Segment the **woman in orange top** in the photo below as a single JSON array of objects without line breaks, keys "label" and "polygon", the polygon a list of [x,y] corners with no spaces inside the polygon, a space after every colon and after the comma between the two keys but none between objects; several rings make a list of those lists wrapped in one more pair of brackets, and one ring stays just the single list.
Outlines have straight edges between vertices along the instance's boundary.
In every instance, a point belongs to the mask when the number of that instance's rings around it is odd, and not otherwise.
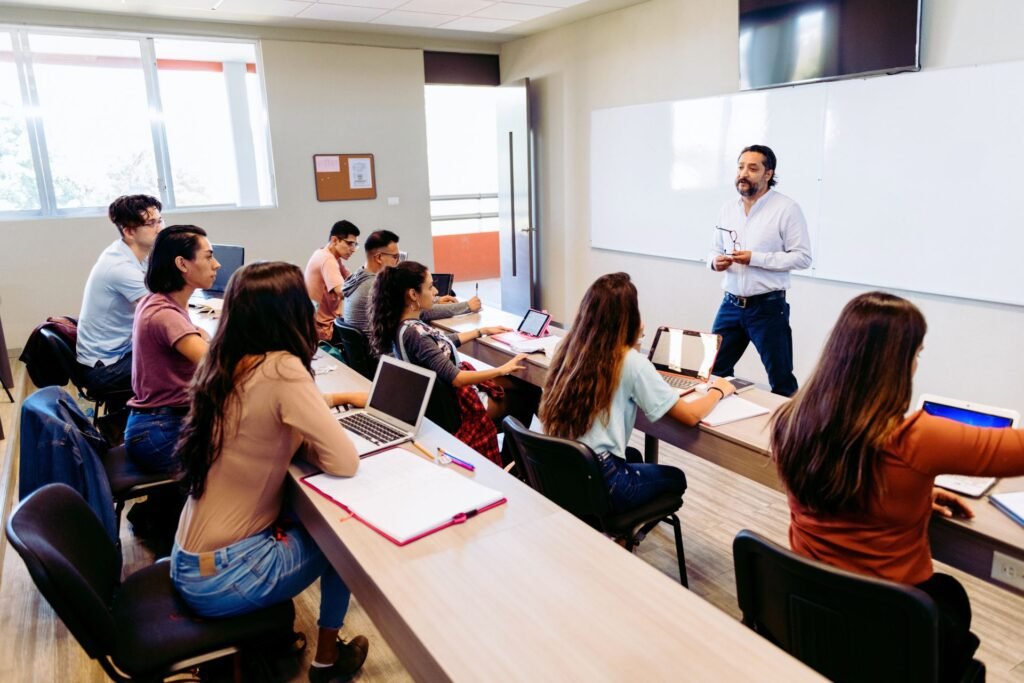
[{"label": "woman in orange top", "polygon": [[927,533],[931,512],[969,517],[973,514],[962,499],[933,485],[937,473],[1008,476],[1024,474],[1024,431],[973,427],[919,412],[906,417],[912,394],[912,381],[927,326],[921,312],[906,299],[880,292],[868,292],[855,298],[844,307],[813,373],[803,388],[777,412],[772,425],[772,450],[780,476],[787,489],[791,513],[790,544],[797,553],[855,572],[919,587],[934,598],[940,613],[940,671],[943,679],[958,677],[978,646],[978,640],[970,631],[970,603],[962,586],[949,575],[934,574]]}]

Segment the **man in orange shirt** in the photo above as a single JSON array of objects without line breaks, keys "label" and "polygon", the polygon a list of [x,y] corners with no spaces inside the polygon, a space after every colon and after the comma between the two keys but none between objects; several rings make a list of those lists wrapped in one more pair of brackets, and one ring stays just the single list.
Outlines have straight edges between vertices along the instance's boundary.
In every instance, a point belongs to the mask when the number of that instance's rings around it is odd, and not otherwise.
[{"label": "man in orange shirt", "polygon": [[334,318],[341,314],[343,300],[342,285],[350,273],[341,261],[349,259],[358,247],[359,228],[345,219],[335,223],[332,227],[327,245],[314,251],[305,268],[305,282],[310,299],[318,305],[315,314],[315,325],[318,338],[323,341],[330,341],[332,337]]}]

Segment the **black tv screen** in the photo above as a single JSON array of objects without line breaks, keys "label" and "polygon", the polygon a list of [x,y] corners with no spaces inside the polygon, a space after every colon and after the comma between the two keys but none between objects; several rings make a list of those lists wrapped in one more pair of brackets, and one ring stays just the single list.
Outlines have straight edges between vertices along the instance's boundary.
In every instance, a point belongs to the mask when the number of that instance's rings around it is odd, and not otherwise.
[{"label": "black tv screen", "polygon": [[740,88],[744,90],[870,74],[919,70],[920,0],[740,0],[739,36]]}]

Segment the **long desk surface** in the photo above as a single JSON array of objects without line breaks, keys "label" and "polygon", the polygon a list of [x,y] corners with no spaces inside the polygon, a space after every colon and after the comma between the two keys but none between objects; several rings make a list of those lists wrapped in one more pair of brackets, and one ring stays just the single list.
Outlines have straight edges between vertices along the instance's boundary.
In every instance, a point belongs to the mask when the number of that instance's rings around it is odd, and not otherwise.
[{"label": "long desk surface", "polygon": [[[312,470],[302,462],[291,465],[291,493],[300,518],[416,680],[676,680],[682,671],[693,680],[817,680],[817,674],[550,502],[427,420],[418,439],[430,450],[440,445],[476,465],[476,473],[457,471],[506,494],[507,504],[400,548],[357,521],[348,518],[339,507],[297,482]],[[316,378],[323,391],[366,390],[370,382],[331,358],[315,360],[317,368],[335,367]]]},{"label": "long desk surface", "polygon": [[[689,428],[669,418],[652,423],[639,411],[635,428],[645,434],[645,458],[656,462],[658,440],[664,441],[760,483],[782,491],[782,486],[769,457],[768,415],[716,427]],[[1024,526],[1019,525],[984,499],[970,500],[976,516],[970,520],[933,517],[930,527],[930,541],[934,558],[1011,591],[1024,594],[1021,590],[992,578],[993,553],[997,551],[1024,562]],[[480,313],[433,321],[436,326],[453,331],[464,331],[490,325],[517,326],[520,317],[495,309],[484,308]],[[469,351],[495,365],[504,363],[512,352],[507,346],[486,338],[472,342]],[[538,386],[543,386],[550,360],[541,354],[531,354],[526,372],[516,375]],[[774,410],[788,399],[755,388],[741,397]],[[1000,480],[993,491],[1024,491],[1024,476]],[[552,330],[557,334],[565,334],[560,330]]]}]

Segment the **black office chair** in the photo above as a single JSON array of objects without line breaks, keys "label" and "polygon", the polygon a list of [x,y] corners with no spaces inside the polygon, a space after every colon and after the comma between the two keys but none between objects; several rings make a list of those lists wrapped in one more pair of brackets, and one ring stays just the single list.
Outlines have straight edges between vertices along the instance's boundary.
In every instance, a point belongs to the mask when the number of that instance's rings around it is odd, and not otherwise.
[{"label": "black office chair", "polygon": [[123,444],[109,450],[100,457],[107,475],[115,505],[115,519],[119,531],[122,512],[127,502],[133,500],[160,492],[165,494],[177,488],[184,473],[166,474],[168,473],[152,474],[141,472],[128,458]]},{"label": "black office chair", "polygon": [[124,405],[133,394],[129,391],[120,391],[102,395],[91,392],[85,385],[85,376],[82,367],[78,364],[75,352],[61,336],[47,327],[43,327],[39,331],[51,352],[52,356],[56,358],[72,383],[77,389],[81,397],[94,404],[93,423],[95,424],[100,417],[102,408],[109,403],[116,405]]},{"label": "black office chair", "polygon": [[[799,556],[749,530],[741,530],[733,542],[738,604],[743,614],[743,623],[829,679],[842,681],[935,683],[938,679],[938,613],[932,598],[917,588],[846,571]],[[985,665],[973,659],[962,681],[984,681]]]},{"label": "black office chair", "polygon": [[600,464],[594,452],[586,445],[575,441],[548,436],[529,431],[514,417],[508,416],[503,422],[506,444],[511,439],[511,451],[517,467],[531,487],[596,529],[615,538],[624,540],[626,549],[631,551],[641,539],[661,521],[671,525],[674,531],[680,581],[684,587],[688,585],[680,519],[676,514],[683,502],[681,496],[669,494],[663,495],[636,509],[618,513],[612,511]]},{"label": "black office chair", "polygon": [[380,359],[372,353],[367,335],[358,328],[347,323],[339,318],[335,318],[331,344],[342,349],[346,364],[368,379],[373,379]]},{"label": "black office chair", "polygon": [[99,662],[112,681],[160,680],[173,673],[191,669],[204,662],[243,651],[256,656],[269,647],[293,642],[294,609],[291,600],[239,617],[207,619],[194,616],[175,591],[170,579],[169,562],[161,561],[120,580],[122,559],[93,512],[77,492],[64,484],[51,484],[35,491],[18,505],[6,523],[7,538],[22,558],[37,587],[88,655]]}]

